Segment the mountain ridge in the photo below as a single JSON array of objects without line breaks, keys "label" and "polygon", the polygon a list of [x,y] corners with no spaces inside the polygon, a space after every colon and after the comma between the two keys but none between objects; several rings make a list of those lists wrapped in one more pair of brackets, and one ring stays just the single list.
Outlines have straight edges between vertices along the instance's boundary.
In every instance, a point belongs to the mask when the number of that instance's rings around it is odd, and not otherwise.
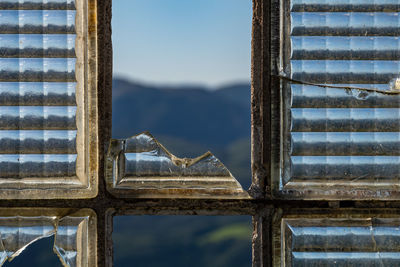
[{"label": "mountain ridge", "polygon": [[178,87],[174,89],[169,87],[145,85],[121,79],[113,79],[113,137],[124,138],[137,134],[146,130],[150,132],[155,136],[169,136],[191,141],[214,148],[227,145],[241,138],[250,136],[250,84],[236,84],[215,90],[208,90],[204,87]]}]

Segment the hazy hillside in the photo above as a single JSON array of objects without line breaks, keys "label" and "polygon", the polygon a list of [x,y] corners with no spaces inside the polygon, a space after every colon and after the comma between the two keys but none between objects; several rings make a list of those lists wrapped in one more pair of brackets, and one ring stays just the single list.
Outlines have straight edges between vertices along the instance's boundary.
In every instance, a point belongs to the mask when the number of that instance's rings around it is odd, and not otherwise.
[{"label": "hazy hillside", "polygon": [[[124,138],[148,130],[172,152],[178,156],[195,157],[209,150],[215,154],[230,170],[246,189],[250,184],[250,86],[246,84],[239,84],[212,90],[199,87],[187,87],[171,88],[147,86],[118,79],[113,81],[113,137]],[[240,267],[251,265],[251,217],[197,216],[132,216],[115,219],[114,239],[115,251],[115,267],[132,266],[134,261],[135,266],[224,266]]]},{"label": "hazy hillside", "polygon": [[128,267],[132,266],[147,267],[205,267],[214,266],[251,267],[251,216],[135,216],[128,217],[118,217],[114,219],[115,234],[113,233],[115,253],[114,262],[116,267]]},{"label": "hazy hillside", "polygon": [[246,84],[238,84],[212,90],[200,87],[176,87],[178,88],[147,86],[116,78],[113,82],[113,138],[125,138],[139,133],[143,131],[149,131],[157,138],[172,152],[181,157],[195,157],[209,150],[218,156],[247,189],[249,185],[250,174],[250,86]]},{"label": "hazy hillside", "polygon": [[194,87],[167,88],[146,86],[117,79],[113,83],[113,136],[118,138],[127,136],[147,130],[157,136],[161,135],[179,138],[210,147],[221,147],[229,144],[237,139],[250,137],[250,94],[249,85],[237,85],[220,89],[222,90],[211,91],[204,88]]}]

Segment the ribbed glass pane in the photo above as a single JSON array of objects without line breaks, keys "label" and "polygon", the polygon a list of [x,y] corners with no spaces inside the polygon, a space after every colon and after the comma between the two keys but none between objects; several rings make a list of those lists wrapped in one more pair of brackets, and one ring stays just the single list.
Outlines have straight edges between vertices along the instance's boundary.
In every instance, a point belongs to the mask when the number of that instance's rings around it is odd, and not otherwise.
[{"label": "ribbed glass pane", "polygon": [[76,115],[77,111],[76,90],[77,83],[75,67],[77,62],[75,50],[76,36],[76,6],[74,0],[5,0],[0,2],[0,162],[0,178],[55,177],[67,177],[76,176],[76,163],[77,155],[76,146],[77,128]]},{"label": "ribbed glass pane", "polygon": [[359,219],[339,218],[299,218],[282,219],[281,228],[282,247],[281,256],[281,266],[349,266],[398,266],[400,263],[400,233],[399,228],[400,222],[398,218],[363,218]]},{"label": "ribbed glass pane", "polygon": [[42,34],[46,33],[51,34],[75,34],[75,16],[76,12],[71,10],[0,10],[0,32],[6,34],[17,34],[21,33],[26,34]]},{"label": "ribbed glass pane", "polygon": [[400,178],[400,94],[386,94],[396,92],[395,81],[400,75],[400,27],[400,2],[389,0],[337,0],[333,1],[319,0],[292,0],[283,4],[287,17],[282,22],[282,74],[286,79],[282,81],[283,93],[283,109],[282,162],[279,181],[274,182],[279,194],[304,198],[349,198],[353,199],[366,198],[399,198],[393,194],[395,190],[393,186]]},{"label": "ribbed glass pane", "polygon": [[0,3],[0,8],[3,9],[17,9],[38,10],[46,9],[51,10],[71,10],[75,9],[75,0],[2,0]]},{"label": "ribbed glass pane", "polygon": [[[77,210],[72,212],[66,209],[14,209],[10,208],[0,210],[0,266],[50,266],[83,267],[96,266],[95,262],[94,241],[88,238],[95,235],[95,226],[96,226],[94,213],[90,210]],[[46,258],[42,258],[41,265],[36,265],[38,256],[48,255],[52,254],[39,252],[37,257],[30,252],[26,253],[26,249],[30,250],[31,246],[40,240],[45,239],[50,237],[54,240],[52,247],[38,247],[42,249],[49,249],[49,253],[54,253],[54,258],[59,260],[52,260],[52,265],[46,265]],[[32,256],[27,259],[26,255]],[[13,261],[8,264],[7,261]]]}]

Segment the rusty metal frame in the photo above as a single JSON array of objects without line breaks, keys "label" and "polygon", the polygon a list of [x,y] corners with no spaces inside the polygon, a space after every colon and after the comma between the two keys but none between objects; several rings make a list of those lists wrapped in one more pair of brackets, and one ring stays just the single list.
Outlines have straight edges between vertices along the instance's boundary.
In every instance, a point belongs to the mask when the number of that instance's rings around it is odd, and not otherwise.
[{"label": "rusty metal frame", "polygon": [[[274,217],[279,219],[279,210],[291,211],[306,210],[312,213],[313,208],[327,209],[338,213],[342,212],[344,207],[354,207],[364,209],[366,213],[370,207],[400,207],[400,202],[360,201],[338,201],[334,202],[322,201],[294,201],[274,200],[271,195],[270,184],[273,163],[272,154],[274,147],[277,125],[272,124],[280,119],[272,117],[279,113],[278,80],[271,75],[275,71],[274,60],[279,52],[279,43],[270,36],[277,36],[276,27],[271,27],[279,22],[279,0],[252,0],[253,5],[252,58],[251,71],[252,75],[251,90],[251,98],[252,120],[251,124],[252,140],[252,169],[253,179],[249,192],[252,199],[142,199],[133,199],[117,198],[107,192],[104,177],[104,159],[107,142],[111,137],[112,66],[111,19],[111,0],[97,0],[95,6],[89,6],[91,16],[90,20],[96,21],[97,29],[97,36],[91,35],[91,40],[97,44],[97,58],[97,62],[89,62],[90,66],[97,69],[97,102],[96,115],[98,119],[97,129],[99,164],[98,194],[95,198],[85,199],[15,200],[0,200],[0,207],[17,207],[90,209],[96,213],[97,221],[97,267],[112,266],[113,261],[112,240],[112,223],[114,215],[142,215],[146,214],[163,215],[253,215],[253,235],[252,239],[253,257],[253,266],[273,266],[273,235]],[[95,29],[89,29],[89,33]]]},{"label": "rusty metal frame", "polygon": [[67,208],[75,210],[90,209],[95,212],[97,221],[97,235],[95,239],[97,243],[97,267],[113,266],[112,233],[113,215],[167,215],[253,215],[254,232],[253,237],[253,266],[269,266],[268,256],[270,248],[270,232],[264,227],[269,224],[271,202],[265,199],[269,165],[269,110],[269,68],[269,2],[262,0],[253,0],[252,74],[252,159],[253,181],[249,192],[253,198],[245,199],[167,199],[134,199],[116,198],[107,191],[104,174],[106,148],[111,137],[112,87],[112,73],[111,10],[112,0],[89,1],[89,19],[92,23],[88,30],[89,42],[96,45],[98,51],[89,51],[89,68],[96,70],[97,84],[90,87],[94,90],[93,96],[97,96],[97,101],[89,103],[96,106],[90,109],[93,117],[97,118],[97,122],[88,126],[96,130],[98,147],[94,148],[91,160],[95,160],[98,165],[98,193],[96,197],[87,199],[32,199],[0,200],[0,208],[14,208],[63,209]]}]

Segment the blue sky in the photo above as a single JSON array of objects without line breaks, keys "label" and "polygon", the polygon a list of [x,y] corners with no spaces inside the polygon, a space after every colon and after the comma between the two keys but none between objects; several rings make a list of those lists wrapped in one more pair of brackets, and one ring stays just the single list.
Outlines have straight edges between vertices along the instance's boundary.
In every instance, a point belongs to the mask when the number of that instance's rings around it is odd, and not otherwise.
[{"label": "blue sky", "polygon": [[200,84],[210,86],[218,86],[235,82],[250,81],[251,16],[252,12],[251,0],[113,0],[113,21],[114,75],[148,83],[163,84]]}]

